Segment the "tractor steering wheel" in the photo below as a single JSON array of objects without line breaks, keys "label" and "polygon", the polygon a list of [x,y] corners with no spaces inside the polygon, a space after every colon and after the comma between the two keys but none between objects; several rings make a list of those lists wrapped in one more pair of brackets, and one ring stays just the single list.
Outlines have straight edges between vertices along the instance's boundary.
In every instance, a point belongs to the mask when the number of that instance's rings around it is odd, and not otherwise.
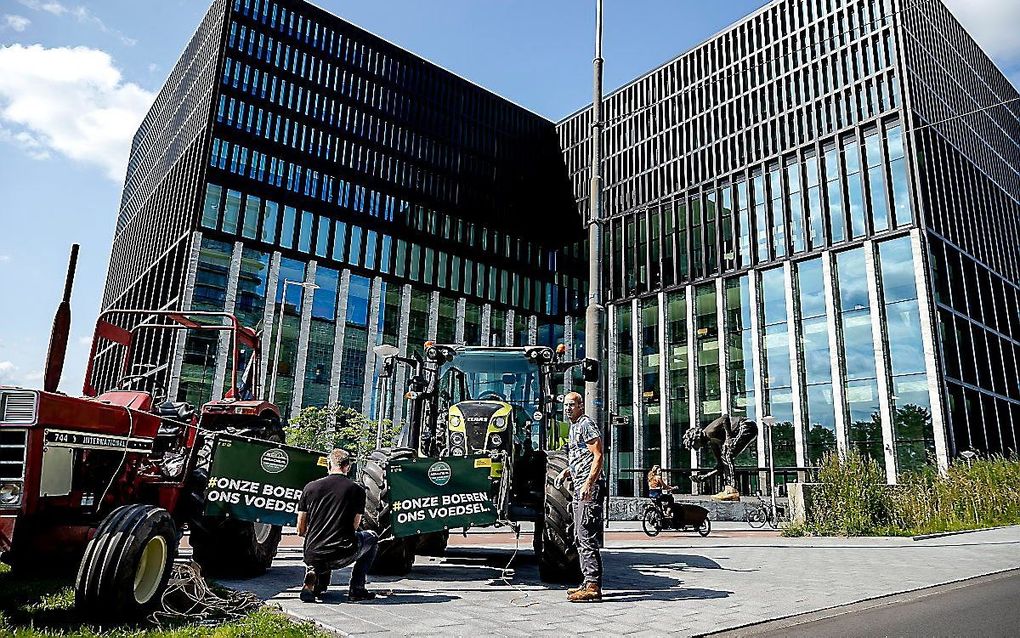
[{"label": "tractor steering wheel", "polygon": [[506,398],[500,393],[492,390],[488,390],[479,394],[476,400],[494,400],[502,402],[506,402]]}]

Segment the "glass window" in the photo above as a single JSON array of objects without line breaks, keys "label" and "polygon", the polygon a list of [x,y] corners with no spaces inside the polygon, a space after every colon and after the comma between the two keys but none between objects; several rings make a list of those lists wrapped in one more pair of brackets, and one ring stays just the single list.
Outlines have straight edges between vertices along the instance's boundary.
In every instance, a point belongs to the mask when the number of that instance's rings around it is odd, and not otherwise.
[{"label": "glass window", "polygon": [[262,230],[261,238],[262,242],[271,244],[276,242],[278,207],[277,203],[267,200],[264,205],[263,211]]},{"label": "glass window", "polygon": [[311,248],[312,230],[312,226],[314,219],[313,213],[306,211],[302,211],[299,238],[298,249],[303,252],[310,252]]},{"label": "glass window", "polygon": [[884,167],[881,155],[882,138],[877,130],[865,136],[865,145],[869,186],[871,194],[871,202],[872,220],[875,231],[882,231],[889,228],[889,219],[885,185]]},{"label": "glass window", "polygon": [[350,265],[358,266],[362,265],[362,231],[361,227],[352,224],[350,234],[351,238],[349,254],[347,261]]},{"label": "glass window", "polygon": [[897,125],[889,129],[887,133],[888,139],[888,154],[889,160],[895,225],[899,227],[909,225],[913,222],[909,193],[909,187],[906,172],[901,128]]},{"label": "glass window", "polygon": [[846,174],[851,226],[851,237],[856,238],[863,237],[866,233],[865,212],[863,186],[860,163],[860,151],[856,139],[848,138],[843,140],[843,151],[846,164]]},{"label": "glass window", "polygon": [[210,183],[207,186],[201,224],[204,228],[217,229],[220,203],[222,198],[222,187]]},{"label": "glass window", "polygon": [[230,234],[236,234],[238,230],[239,217],[241,204],[241,193],[228,189],[224,209],[223,232]]},{"label": "glass window", "polygon": [[843,194],[841,183],[840,155],[835,147],[828,147],[825,151],[825,166],[829,224],[830,226],[831,240],[834,244],[846,240],[846,229]]},{"label": "glass window", "polygon": [[285,248],[292,248],[294,239],[296,219],[296,209],[292,207],[284,206],[283,225],[280,240],[280,245]]},{"label": "glass window", "polygon": [[318,225],[316,233],[316,243],[315,254],[320,257],[326,257],[328,253],[328,245],[330,224],[330,220],[323,216],[319,216],[318,221]]}]

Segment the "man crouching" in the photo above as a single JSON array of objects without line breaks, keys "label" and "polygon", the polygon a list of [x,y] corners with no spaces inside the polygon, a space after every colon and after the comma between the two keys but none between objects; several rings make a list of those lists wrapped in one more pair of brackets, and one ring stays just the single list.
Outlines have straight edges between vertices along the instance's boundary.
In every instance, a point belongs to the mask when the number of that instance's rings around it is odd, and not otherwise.
[{"label": "man crouching", "polygon": [[306,485],[298,504],[297,533],[304,538],[304,561],[307,567],[300,599],[305,602],[312,602],[323,594],[329,585],[332,570],[342,568],[354,563],[348,594],[348,601],[371,600],[376,594],[365,589],[366,577],[377,553],[379,536],[373,531],[359,531],[366,504],[366,491],[362,486],[347,477],[352,462],[349,453],[338,448],[332,450],[327,457],[328,475]]}]

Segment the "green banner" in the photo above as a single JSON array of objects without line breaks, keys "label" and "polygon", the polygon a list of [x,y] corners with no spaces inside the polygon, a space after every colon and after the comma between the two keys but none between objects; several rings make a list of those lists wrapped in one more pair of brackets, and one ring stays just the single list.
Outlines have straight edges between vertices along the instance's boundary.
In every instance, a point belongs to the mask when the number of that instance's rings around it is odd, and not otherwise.
[{"label": "green banner", "polygon": [[281,444],[242,437],[218,434],[212,456],[209,485],[206,492],[205,516],[226,516],[243,520],[290,527],[296,523],[297,505],[304,488],[311,481],[326,476],[326,457],[320,453]]},{"label": "green banner", "polygon": [[496,522],[496,510],[489,496],[490,482],[490,459],[486,457],[448,457],[443,459],[423,458],[393,462],[389,467],[390,499],[392,506],[392,534],[398,537],[468,526],[486,526]]}]

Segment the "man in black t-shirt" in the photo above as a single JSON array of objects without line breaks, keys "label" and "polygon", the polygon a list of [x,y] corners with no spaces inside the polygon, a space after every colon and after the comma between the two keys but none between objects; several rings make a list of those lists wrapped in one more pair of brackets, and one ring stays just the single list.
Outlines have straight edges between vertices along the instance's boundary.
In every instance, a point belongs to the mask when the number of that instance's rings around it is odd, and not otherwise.
[{"label": "man in black t-shirt", "polygon": [[312,602],[325,591],[329,584],[332,570],[342,568],[354,563],[349,589],[348,601],[370,600],[376,595],[365,588],[366,576],[375,558],[378,547],[378,537],[375,531],[358,531],[365,508],[366,490],[347,476],[351,466],[350,454],[337,447],[327,457],[328,475],[307,484],[298,503],[297,533],[304,538],[304,562],[308,565],[300,598],[303,602]]}]

